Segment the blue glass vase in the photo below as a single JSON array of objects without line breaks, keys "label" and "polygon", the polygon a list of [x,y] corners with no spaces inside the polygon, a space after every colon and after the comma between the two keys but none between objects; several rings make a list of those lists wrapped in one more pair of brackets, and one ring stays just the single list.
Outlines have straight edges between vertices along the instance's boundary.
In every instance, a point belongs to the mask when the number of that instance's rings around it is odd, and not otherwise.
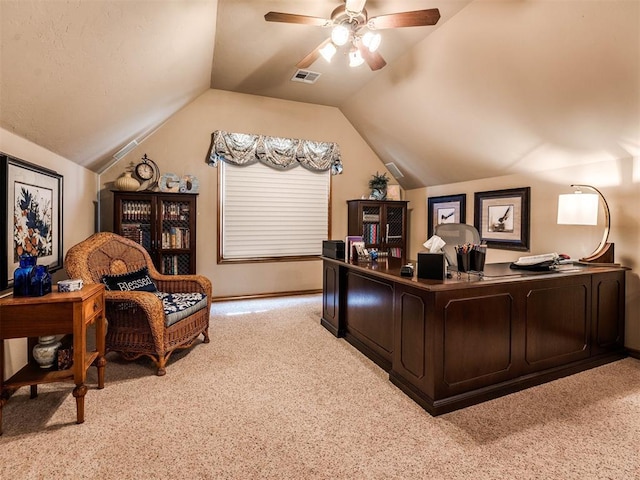
[{"label": "blue glass vase", "polygon": [[14,282],[13,293],[15,297],[24,296],[28,297],[31,283],[31,274],[37,262],[37,257],[28,255],[21,255],[19,261],[19,267],[14,272]]},{"label": "blue glass vase", "polygon": [[51,292],[51,277],[48,271],[48,267],[43,265],[37,265],[31,269],[29,295],[32,296],[42,296]]}]

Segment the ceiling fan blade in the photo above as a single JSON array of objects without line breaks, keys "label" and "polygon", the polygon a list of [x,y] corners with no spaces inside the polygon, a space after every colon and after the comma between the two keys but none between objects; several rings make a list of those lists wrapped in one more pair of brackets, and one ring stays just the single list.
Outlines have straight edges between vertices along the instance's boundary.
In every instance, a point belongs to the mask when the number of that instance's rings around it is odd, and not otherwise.
[{"label": "ceiling fan blade", "polygon": [[301,60],[295,66],[300,69],[305,69],[309,67],[319,58],[320,54],[320,50],[332,40],[327,38],[313,50],[308,54]]},{"label": "ceiling fan blade", "polygon": [[332,24],[332,20],[323,18],[294,14],[275,12],[268,12],[264,17],[266,21],[311,25],[324,27]]},{"label": "ceiling fan blade", "polygon": [[374,17],[369,20],[367,26],[372,29],[379,29],[405,27],[435,25],[441,17],[439,11],[436,7],[435,9],[430,9],[406,12],[402,12]]},{"label": "ceiling fan blade", "polygon": [[357,13],[359,14],[364,8],[366,1],[367,0],[345,0],[345,8],[348,12]]},{"label": "ceiling fan blade", "polygon": [[382,68],[386,65],[386,62],[380,54],[376,51],[372,52],[365,46],[359,41],[357,46],[360,53],[362,57],[369,66],[372,71],[378,70]]}]

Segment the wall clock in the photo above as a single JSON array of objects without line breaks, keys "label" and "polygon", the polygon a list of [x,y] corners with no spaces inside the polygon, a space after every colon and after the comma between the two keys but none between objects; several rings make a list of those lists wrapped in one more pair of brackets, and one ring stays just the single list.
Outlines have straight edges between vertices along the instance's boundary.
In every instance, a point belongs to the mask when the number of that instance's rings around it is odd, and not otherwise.
[{"label": "wall clock", "polygon": [[159,169],[156,163],[152,159],[148,158],[146,152],[139,163],[134,168],[134,173],[137,178],[140,179],[141,183],[139,191],[148,190],[152,190],[157,184],[159,176]]}]

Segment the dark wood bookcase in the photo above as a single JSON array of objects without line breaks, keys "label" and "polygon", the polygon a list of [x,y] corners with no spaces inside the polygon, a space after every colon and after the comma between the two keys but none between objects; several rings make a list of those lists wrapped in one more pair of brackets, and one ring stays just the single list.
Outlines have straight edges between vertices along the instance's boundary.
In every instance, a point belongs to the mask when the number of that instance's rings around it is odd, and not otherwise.
[{"label": "dark wood bookcase", "polygon": [[406,259],[407,251],[407,201],[394,201],[388,200],[384,201],[372,200],[348,200],[348,235],[362,236],[367,249],[375,248],[380,252],[385,252],[391,257]]},{"label": "dark wood bookcase", "polygon": [[140,244],[148,251],[157,270],[166,275],[194,274],[196,270],[196,218],[197,194],[176,193],[130,192],[114,191],[114,232]]}]

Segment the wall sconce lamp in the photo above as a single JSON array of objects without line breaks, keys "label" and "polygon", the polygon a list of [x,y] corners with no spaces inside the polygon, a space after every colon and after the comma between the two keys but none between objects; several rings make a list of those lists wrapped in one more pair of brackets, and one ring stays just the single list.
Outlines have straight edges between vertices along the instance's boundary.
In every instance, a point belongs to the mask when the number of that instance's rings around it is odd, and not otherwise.
[{"label": "wall sconce lamp", "polygon": [[[594,252],[585,258],[580,259],[581,262],[596,263],[614,263],[614,244],[607,242],[610,229],[610,211],[606,200],[602,193],[595,187],[588,185],[583,185],[575,184],[570,186],[576,188],[575,192],[571,194],[559,194],[557,223],[571,225],[597,225],[599,200],[602,199],[605,217],[605,228],[602,240]],[[591,189],[597,193],[583,193],[580,189]]]}]

